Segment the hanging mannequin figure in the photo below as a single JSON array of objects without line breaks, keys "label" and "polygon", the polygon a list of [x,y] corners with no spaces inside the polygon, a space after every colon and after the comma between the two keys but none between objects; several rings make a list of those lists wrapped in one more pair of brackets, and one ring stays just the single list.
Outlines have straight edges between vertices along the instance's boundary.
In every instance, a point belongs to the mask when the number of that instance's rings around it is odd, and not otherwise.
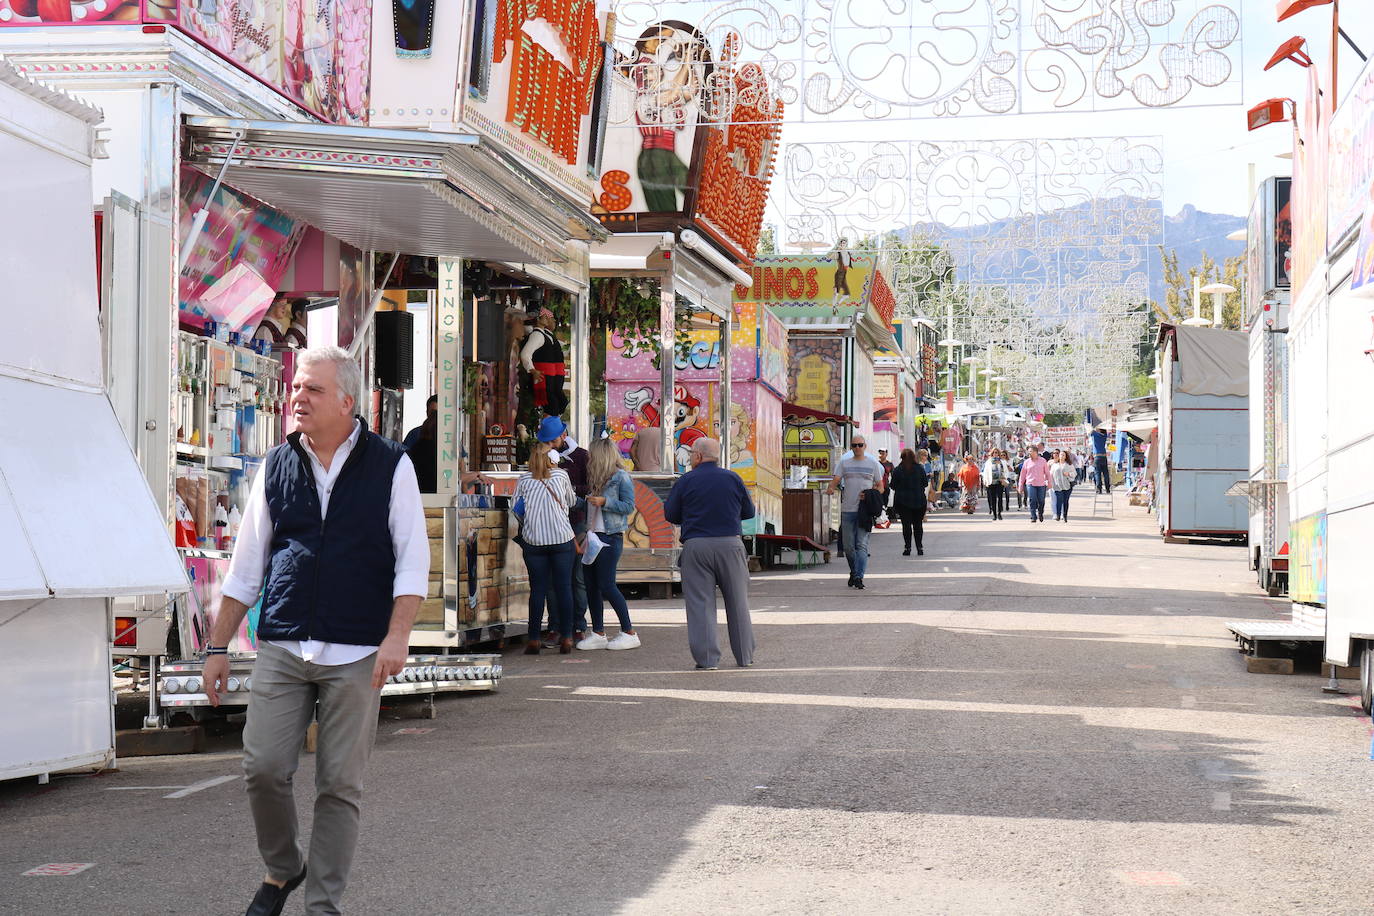
[{"label": "hanging mannequin figure", "polygon": [[547,416],[560,416],[568,407],[568,399],[564,391],[566,376],[566,366],[563,349],[555,334],[556,320],[551,310],[542,307],[532,320],[532,325],[521,348],[519,365],[530,374],[534,402]]},{"label": "hanging mannequin figure", "polygon": [[833,281],[832,313],[838,313],[838,307],[843,301],[841,296],[848,297],[852,296],[847,279],[847,273],[853,264],[853,255],[848,249],[847,237],[840,237],[835,250],[836,264]]}]

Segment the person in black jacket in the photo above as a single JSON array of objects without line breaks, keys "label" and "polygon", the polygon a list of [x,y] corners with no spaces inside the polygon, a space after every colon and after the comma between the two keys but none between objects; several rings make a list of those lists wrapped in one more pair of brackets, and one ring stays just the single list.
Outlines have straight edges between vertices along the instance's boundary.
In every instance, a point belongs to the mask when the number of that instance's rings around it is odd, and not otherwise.
[{"label": "person in black jacket", "polygon": [[908,556],[912,553],[913,535],[918,555],[923,555],[923,522],[927,509],[927,492],[930,479],[911,448],[903,449],[900,463],[891,471],[890,481],[894,510],[900,517],[905,548],[902,554]]}]

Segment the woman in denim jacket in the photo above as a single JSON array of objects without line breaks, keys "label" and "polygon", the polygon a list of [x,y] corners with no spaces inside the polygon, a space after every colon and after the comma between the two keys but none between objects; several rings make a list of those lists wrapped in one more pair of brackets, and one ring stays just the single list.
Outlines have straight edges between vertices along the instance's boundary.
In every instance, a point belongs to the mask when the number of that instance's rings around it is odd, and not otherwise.
[{"label": "woman in denim jacket", "polygon": [[[622,466],[619,450],[609,439],[601,438],[591,445],[588,466],[589,529],[605,544],[585,571],[586,598],[591,615],[591,632],[576,645],[579,650],[597,649],[624,650],[639,647],[641,643],[632,626],[626,600],[617,585],[617,569],[630,516],[635,507],[633,481]],[[610,603],[619,620],[620,633],[609,641],[605,634],[603,598]]]}]

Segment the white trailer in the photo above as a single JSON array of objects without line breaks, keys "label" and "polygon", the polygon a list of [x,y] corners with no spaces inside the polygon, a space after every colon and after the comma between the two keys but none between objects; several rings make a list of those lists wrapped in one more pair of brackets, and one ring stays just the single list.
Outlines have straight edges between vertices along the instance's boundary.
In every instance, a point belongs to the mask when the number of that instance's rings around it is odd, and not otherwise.
[{"label": "white trailer", "polygon": [[1374,409],[1369,402],[1369,393],[1374,390],[1374,297],[1374,288],[1351,289],[1357,246],[1350,244],[1330,265],[1331,292],[1324,302],[1326,333],[1323,341],[1328,399],[1324,416],[1326,499],[1324,521],[1326,626],[1325,655],[1327,662],[1338,666],[1360,665],[1362,707],[1368,713],[1374,700],[1374,568],[1369,550],[1374,543]]},{"label": "white trailer", "polygon": [[0,160],[12,165],[0,177],[0,239],[0,269],[9,303],[0,348],[0,415],[6,419],[0,442],[0,694],[6,705],[0,720],[0,778],[46,777],[54,771],[109,765],[115,756],[110,644],[112,601],[129,596],[147,596],[163,605],[186,586],[178,556],[104,387],[95,270],[91,172],[100,110],[28,80],[0,60]]}]

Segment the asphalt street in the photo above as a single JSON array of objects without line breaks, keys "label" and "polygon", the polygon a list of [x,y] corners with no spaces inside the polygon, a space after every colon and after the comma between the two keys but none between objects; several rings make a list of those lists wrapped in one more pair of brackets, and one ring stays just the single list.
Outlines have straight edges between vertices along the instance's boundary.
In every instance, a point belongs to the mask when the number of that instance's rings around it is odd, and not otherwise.
[{"label": "asphalt street", "polygon": [[[1162,544],[1147,515],[1118,498],[1113,519],[1079,495],[1070,524],[1032,524],[1015,509],[1002,521],[944,513],[929,520],[926,556],[901,557],[898,531],[875,532],[867,590],[847,590],[845,562],[756,575],[751,594],[759,647],[756,667],[695,671],[687,651],[681,601],[632,602],[643,649],[529,657],[509,648],[497,693],[442,698],[435,721],[384,714],[367,784],[362,838],[346,906],[353,914],[865,914],[1371,913],[1371,729],[1349,696],[1323,695],[1317,671],[1288,676],[1248,674],[1222,621],[1284,616],[1287,605],[1259,594],[1240,547]],[[234,742],[197,756],[122,760],[116,773],[0,785],[0,913],[241,914],[261,875]],[[22,873],[44,863],[90,864],[73,876],[23,877]],[[305,756],[296,783],[308,800],[314,761]],[[286,913],[302,912],[298,893]]]}]

